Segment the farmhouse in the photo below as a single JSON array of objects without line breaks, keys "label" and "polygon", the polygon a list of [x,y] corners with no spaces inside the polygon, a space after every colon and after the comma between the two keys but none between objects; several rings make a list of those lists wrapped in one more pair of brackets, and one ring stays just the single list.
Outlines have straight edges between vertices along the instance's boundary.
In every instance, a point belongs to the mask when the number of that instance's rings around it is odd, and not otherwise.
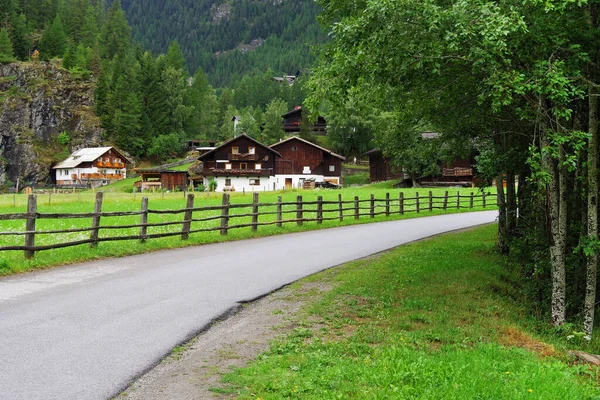
[{"label": "farmhouse", "polygon": [[98,147],[96,148],[84,148],[77,151],[72,154],[65,160],[52,168],[56,171],[56,181],[58,185],[62,185],[85,184],[89,183],[93,186],[98,186],[126,178],[126,166],[131,163],[120,151],[113,147]]},{"label": "farmhouse", "polygon": [[276,184],[276,189],[293,188],[303,187],[305,182],[309,181],[318,182],[327,182],[339,185],[341,182],[342,161],[346,158],[327,149],[295,136],[269,146],[273,149],[278,151],[282,157],[276,160],[276,172],[275,176]]},{"label": "farmhouse", "polygon": [[[298,134],[300,132],[302,123],[302,115],[303,111],[302,106],[296,106],[293,110],[283,115],[284,122],[283,122],[285,134],[290,135]],[[316,122],[309,127],[311,133],[318,135],[326,135],[326,121],[323,117],[319,116]]]},{"label": "farmhouse", "polygon": [[216,191],[260,191],[275,190],[276,186],[276,164],[275,160],[281,158],[281,154],[245,134],[241,134],[199,157],[198,160],[203,162],[203,184],[208,188],[210,180],[214,179],[217,183]]}]

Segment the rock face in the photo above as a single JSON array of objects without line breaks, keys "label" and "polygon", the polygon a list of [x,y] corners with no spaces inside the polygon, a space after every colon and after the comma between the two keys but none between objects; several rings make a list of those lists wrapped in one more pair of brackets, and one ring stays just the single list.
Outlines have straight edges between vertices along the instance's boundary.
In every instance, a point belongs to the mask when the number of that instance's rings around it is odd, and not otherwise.
[{"label": "rock face", "polygon": [[53,63],[35,62],[0,65],[0,190],[12,187],[18,178],[22,185],[48,183],[52,181],[52,167],[65,158],[73,151],[85,147],[102,146],[102,132],[99,119],[94,112],[94,82],[90,79],[73,75]]}]

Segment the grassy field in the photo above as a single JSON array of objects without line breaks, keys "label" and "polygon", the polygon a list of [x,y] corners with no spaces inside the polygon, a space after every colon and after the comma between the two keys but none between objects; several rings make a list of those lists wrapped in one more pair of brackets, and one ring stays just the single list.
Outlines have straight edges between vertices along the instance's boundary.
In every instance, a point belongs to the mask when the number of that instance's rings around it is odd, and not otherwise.
[{"label": "grassy field", "polygon": [[[281,228],[274,226],[259,227],[258,232],[251,232],[250,228],[230,230],[228,236],[222,236],[217,232],[205,232],[192,234],[186,242],[177,237],[151,239],[143,244],[133,241],[102,243],[95,249],[85,245],[61,249],[38,252],[33,260],[25,260],[21,251],[0,251],[0,276],[49,266],[110,257],[117,257],[162,249],[240,239],[343,225],[415,217],[415,213],[409,211],[414,207],[407,202],[405,216],[399,216],[397,202],[400,190],[407,197],[414,197],[415,192],[419,192],[421,197],[427,196],[428,189],[393,189],[390,182],[372,185],[335,190],[268,192],[260,193],[260,203],[275,203],[280,195],[284,202],[295,201],[298,195],[302,195],[305,201],[315,201],[319,195],[326,200],[337,200],[339,193],[346,200],[352,200],[356,195],[365,200],[372,194],[381,199],[387,192],[396,203],[392,208],[390,217],[378,216],[372,219],[367,216],[361,217],[359,221],[354,220],[352,210],[346,211],[344,221],[324,221],[322,225],[311,222],[299,227],[295,224],[286,224]],[[95,193],[89,191],[78,193],[38,195],[38,213],[88,213],[93,211]],[[123,193],[108,185],[104,191],[103,211],[140,211],[142,194],[138,193]],[[186,200],[183,192],[165,193],[143,193],[149,200],[149,208],[153,210],[172,210],[185,208]],[[100,237],[134,235],[139,234],[139,228],[120,230],[110,229],[111,226],[139,223],[139,216],[102,218]],[[92,219],[38,219],[36,230],[58,230],[90,227]],[[0,199],[0,214],[26,212],[27,195],[2,195]],[[45,245],[89,238],[89,231],[56,235],[36,235],[36,245]],[[204,192],[195,194],[195,207],[221,205],[222,194]],[[0,221],[0,232],[24,232],[25,220]],[[182,221],[183,215],[162,215],[150,214],[149,223],[176,221]],[[23,236],[0,236],[0,246],[24,245]],[[250,193],[236,193],[231,194],[231,204],[249,204],[253,200]],[[148,233],[166,233],[181,230],[180,225],[149,228]],[[219,220],[192,223],[192,230],[209,228],[218,226]],[[470,211],[468,197],[463,197],[461,201],[461,210],[452,209],[445,212]],[[220,211],[194,213],[194,219],[220,215]],[[449,193],[456,196],[456,191],[460,191],[462,196],[466,196],[473,192],[477,193],[476,189],[453,189]],[[230,220],[230,225],[249,223],[250,217]],[[260,216],[260,222],[275,221],[275,215]],[[249,208],[232,210],[232,214],[249,213]],[[491,195],[488,199],[488,209],[495,207],[495,200]],[[305,212],[305,218],[315,218],[314,205],[311,212]],[[423,210],[420,215],[441,214],[443,210],[434,210],[433,214]],[[443,196],[444,189],[433,189],[434,195]],[[295,219],[295,213],[285,214],[284,219]],[[275,207],[263,207],[260,211],[275,211]],[[295,206],[285,206],[284,211],[293,211]],[[325,206],[324,209],[337,209],[336,206]],[[376,211],[383,211],[380,203]]]},{"label": "grassy field", "polygon": [[[317,283],[335,287],[321,300],[315,301],[288,324],[296,327],[290,334],[272,343],[271,349],[247,367],[225,375],[223,387],[215,388],[216,392],[239,395],[239,399],[491,399],[595,399],[599,396],[597,369],[571,363],[565,354],[566,346],[577,347],[577,343],[567,342],[566,333],[560,334],[530,318],[515,283],[494,251],[497,228],[493,225],[467,232],[446,235],[401,247],[387,254],[352,263],[306,278]],[[590,350],[597,352],[599,347],[596,339]],[[298,296],[312,296],[309,291]]]}]

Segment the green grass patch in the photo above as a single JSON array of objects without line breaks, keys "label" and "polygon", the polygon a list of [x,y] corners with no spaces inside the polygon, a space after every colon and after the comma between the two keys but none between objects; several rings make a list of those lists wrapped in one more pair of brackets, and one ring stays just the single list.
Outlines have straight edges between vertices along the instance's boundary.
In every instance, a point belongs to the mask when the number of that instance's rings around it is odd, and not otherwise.
[{"label": "green grass patch", "polygon": [[362,173],[351,175],[346,176],[344,182],[345,185],[364,185],[369,183],[369,181],[370,177],[368,172],[364,172],[366,173]]},{"label": "green grass patch", "polygon": [[[427,208],[426,189],[395,189],[379,184],[335,190],[315,190],[311,191],[295,190],[280,192],[260,192],[260,203],[275,203],[278,196],[282,196],[284,202],[295,202],[298,195],[302,195],[304,201],[316,201],[319,195],[326,201],[337,201],[339,193],[345,201],[357,196],[364,201],[372,194],[381,201],[388,192],[396,204],[391,204],[389,217],[379,215],[372,219],[367,214],[355,221],[351,204],[345,204],[344,219],[341,223],[337,218],[337,204],[324,205],[324,210],[332,210],[334,213],[324,213],[324,217],[335,217],[335,220],[325,221],[319,225],[315,222],[307,222],[300,226],[290,222],[279,228],[274,225],[259,226],[258,232],[252,232],[250,228],[230,229],[228,236],[221,236],[218,231],[193,233],[188,240],[182,241],[179,236],[149,240],[143,244],[136,241],[102,242],[94,249],[86,245],[38,252],[33,260],[25,260],[21,251],[0,251],[0,257],[5,263],[4,267],[0,266],[0,275],[7,275],[44,267],[104,258],[138,254],[157,250],[302,231],[362,223],[375,222],[440,214],[481,210],[481,206],[477,202],[474,209],[470,209],[468,196],[472,192],[477,193],[475,189],[452,189],[451,194],[461,193],[461,209],[423,211],[419,214],[414,212],[414,201],[405,201],[405,215],[400,215],[398,204],[399,192],[404,193],[405,198],[414,197],[416,191],[420,192],[422,208]],[[95,193],[87,192],[38,195],[38,213],[93,213]],[[140,211],[142,197],[141,193],[122,193],[109,186],[104,189],[103,212]],[[139,224],[140,216],[102,217],[100,237],[139,235],[139,228],[109,229],[114,226]],[[153,210],[176,210],[185,208],[186,194],[182,192],[156,193],[147,192],[142,196],[149,198],[149,208]],[[48,231],[90,228],[91,218],[79,219],[37,219],[36,231]],[[89,239],[89,231],[63,234],[36,235],[36,245],[47,245]],[[26,213],[27,195],[0,195],[0,213]],[[221,206],[222,193],[195,193],[195,207]],[[251,212],[252,193],[231,193],[231,204],[248,204],[247,208],[233,209],[230,214],[245,214]],[[0,221],[0,232],[25,232],[25,220]],[[183,214],[167,215],[150,214],[149,223],[183,221]],[[148,234],[181,232],[181,224],[148,228]],[[16,246],[24,244],[24,236],[0,236],[1,246]],[[220,219],[209,221],[192,222],[191,230],[219,227]],[[260,207],[260,211],[273,213],[259,217],[259,222],[275,221],[276,206]],[[198,219],[219,216],[220,210],[193,213],[193,218]],[[295,205],[284,206],[284,219],[295,219]],[[316,218],[316,205],[305,206],[304,218]],[[252,222],[250,217],[230,219],[229,225],[245,224]],[[385,204],[378,201],[375,212],[385,211]],[[368,213],[369,203],[361,203],[361,213]],[[434,196],[443,196],[444,189],[432,189]],[[496,206],[491,195],[488,199],[488,210]]]},{"label": "green grass patch", "polygon": [[333,281],[336,287],[321,300],[309,306],[300,318],[300,327],[273,343],[270,350],[250,365],[225,376],[225,387],[243,399],[511,399],[593,399],[600,394],[594,379],[596,372],[580,366],[570,366],[564,362],[563,343],[550,336],[532,333],[535,325],[519,302],[492,289],[511,283],[510,277],[503,276],[502,262],[495,253],[496,226],[492,225],[472,231],[447,235],[401,247],[387,254],[367,260],[360,260],[309,278]]}]

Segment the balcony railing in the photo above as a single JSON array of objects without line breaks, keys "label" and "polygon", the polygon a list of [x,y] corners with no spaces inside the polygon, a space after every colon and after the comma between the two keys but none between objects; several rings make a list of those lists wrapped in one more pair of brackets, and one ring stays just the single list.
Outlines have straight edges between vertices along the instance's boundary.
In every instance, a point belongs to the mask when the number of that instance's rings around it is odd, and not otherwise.
[{"label": "balcony railing", "polygon": [[121,162],[111,162],[99,161],[95,164],[99,167],[112,168],[122,169],[120,168],[125,168],[125,164]]},{"label": "balcony railing", "polygon": [[232,176],[236,175],[243,176],[256,176],[267,177],[272,175],[272,169],[262,169],[258,170],[254,169],[231,169],[213,168],[209,168],[213,175],[224,176],[222,175],[228,176]]},{"label": "balcony railing", "polygon": [[81,180],[101,180],[99,179],[106,180],[119,180],[124,178],[124,176],[119,174],[112,174],[90,173],[83,173],[80,177]]},{"label": "balcony railing", "polygon": [[231,155],[231,159],[229,160],[236,161],[254,161],[258,160],[258,155],[256,154],[242,153],[232,153]]},{"label": "balcony railing", "polygon": [[445,177],[469,177],[473,176],[473,169],[471,168],[444,168],[441,174]]}]

